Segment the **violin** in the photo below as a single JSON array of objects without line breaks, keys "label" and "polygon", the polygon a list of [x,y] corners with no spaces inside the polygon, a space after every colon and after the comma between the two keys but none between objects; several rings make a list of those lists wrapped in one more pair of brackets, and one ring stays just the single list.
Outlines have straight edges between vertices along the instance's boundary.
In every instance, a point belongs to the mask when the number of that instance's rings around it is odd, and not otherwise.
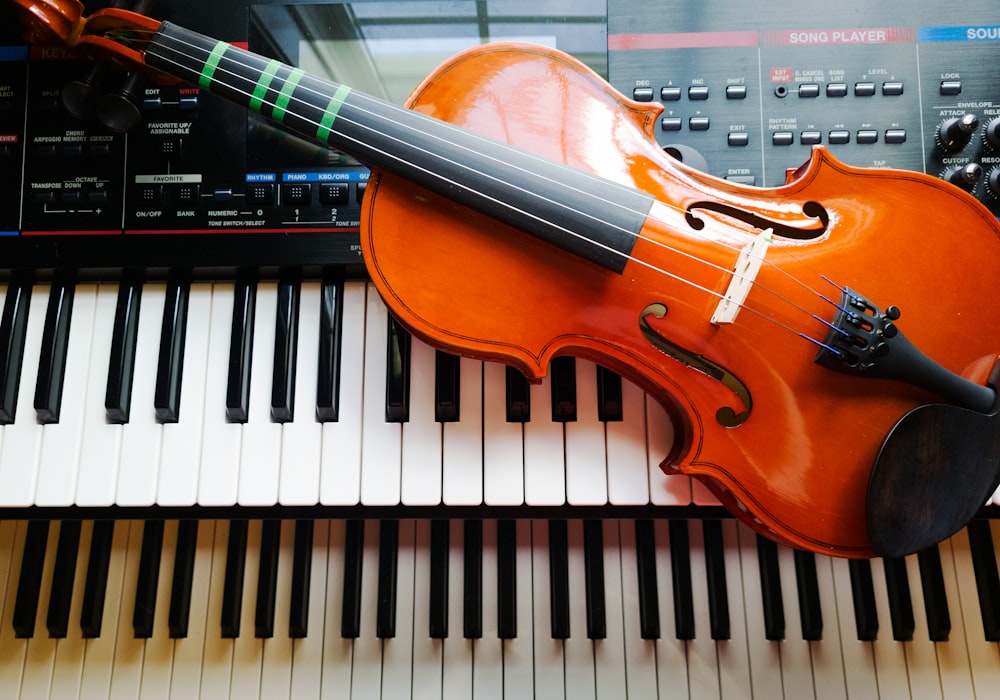
[{"label": "violin", "polygon": [[940,179],[913,172],[852,168],[821,147],[779,187],[753,189],[696,171],[664,154],[652,137],[661,106],[629,100],[576,60],[553,49],[518,43],[487,44],[456,55],[421,82],[402,108],[167,22],[111,7],[85,17],[79,0],[12,0],[32,42],[67,44],[125,70],[143,70],[154,81],[179,79],[226,98],[304,135],[355,157],[373,170],[363,205],[361,240],[368,273],[393,314],[412,332],[438,348],[476,358],[505,362],[539,382],[554,356],[571,355],[592,360],[636,383],[665,407],[675,426],[675,441],[661,468],[698,478],[739,518],[769,538],[798,548],[844,557],[906,554],[927,547],[961,529],[1000,482],[1000,432],[998,428],[1000,229],[996,218],[970,195]]}]

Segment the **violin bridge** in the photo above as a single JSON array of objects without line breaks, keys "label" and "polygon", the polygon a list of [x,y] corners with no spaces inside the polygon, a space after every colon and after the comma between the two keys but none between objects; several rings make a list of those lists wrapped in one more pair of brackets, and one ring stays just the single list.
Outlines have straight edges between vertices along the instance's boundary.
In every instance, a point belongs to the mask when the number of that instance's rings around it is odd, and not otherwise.
[{"label": "violin bridge", "polygon": [[721,298],[711,319],[711,323],[718,325],[733,323],[744,303],[755,281],[763,262],[769,246],[772,241],[772,229],[768,229],[753,237],[743,248],[737,259],[732,277],[725,293]]}]

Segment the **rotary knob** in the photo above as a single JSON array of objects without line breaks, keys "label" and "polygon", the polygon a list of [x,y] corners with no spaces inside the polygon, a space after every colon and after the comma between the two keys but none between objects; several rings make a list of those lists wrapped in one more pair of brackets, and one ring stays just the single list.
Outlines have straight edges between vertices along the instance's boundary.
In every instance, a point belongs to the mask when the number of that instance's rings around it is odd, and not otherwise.
[{"label": "rotary knob", "polygon": [[1000,198],[1000,167],[994,167],[989,173],[986,179],[986,190],[988,194],[994,198]]},{"label": "rotary knob", "polygon": [[983,169],[979,164],[974,162],[961,166],[956,166],[945,171],[943,176],[945,180],[967,191],[971,191],[982,177]]},{"label": "rotary knob", "polygon": [[961,117],[950,118],[942,123],[938,130],[938,144],[945,153],[954,153],[960,151],[966,147],[979,126],[979,120],[974,114],[966,114]]},{"label": "rotary knob", "polygon": [[1000,117],[990,120],[984,130],[984,137],[987,143],[994,149],[1000,150]]}]

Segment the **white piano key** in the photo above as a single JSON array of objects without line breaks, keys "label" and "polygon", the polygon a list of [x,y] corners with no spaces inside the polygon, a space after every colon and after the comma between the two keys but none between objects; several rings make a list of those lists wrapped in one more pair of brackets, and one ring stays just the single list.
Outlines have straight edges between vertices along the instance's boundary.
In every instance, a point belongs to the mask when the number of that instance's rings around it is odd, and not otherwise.
[{"label": "white piano key", "polygon": [[551,595],[549,536],[548,521],[536,520],[532,522],[532,579],[533,585],[532,608],[532,625],[535,674],[534,679],[534,696],[541,698],[565,698],[565,680],[564,675],[563,640],[552,638],[551,615],[552,602]]},{"label": "white piano key", "polygon": [[[848,561],[841,558],[831,558],[830,562],[833,568],[833,577],[836,600],[835,612],[838,619],[848,691],[848,697],[878,697],[878,686],[872,642],[858,640]],[[879,618],[882,625],[888,624],[879,612]]]},{"label": "white piano key", "polygon": [[152,283],[143,288],[136,345],[133,387],[129,422],[122,429],[121,459],[117,484],[116,504],[124,506],[149,506],[155,504],[155,495],[158,482],[162,426],[155,418],[154,398],[159,345],[166,290],[163,283]]},{"label": "white piano key", "polygon": [[49,293],[48,286],[36,285],[32,290],[16,407],[15,423],[0,428],[2,435],[0,446],[0,498],[3,506],[31,506],[35,495],[42,426],[37,421],[33,407],[34,391],[38,372],[41,343]]},{"label": "white piano key", "polygon": [[[412,685],[413,668],[414,624],[415,606],[427,607],[429,601],[425,598],[419,602],[414,600],[415,578],[415,556],[416,534],[414,520],[406,519],[399,522],[398,553],[397,558],[396,621],[395,637],[382,639],[382,698],[408,698],[416,690],[423,690]],[[426,628],[418,633],[426,636]]]},{"label": "white piano key", "polygon": [[701,480],[692,477],[692,503],[699,506],[721,506],[720,502],[716,497]]},{"label": "white piano key", "polygon": [[368,505],[396,505],[401,501],[401,424],[387,422],[385,416],[386,372],[388,332],[387,309],[372,285],[368,286],[366,309],[362,448],[361,453],[361,503]]},{"label": "white piano key", "polygon": [[51,584],[56,555],[59,532],[61,527],[60,523],[53,523],[49,528],[42,578],[42,586],[39,594],[35,625],[34,636],[28,640],[20,689],[23,698],[44,697],[49,694],[55,661],[56,641],[48,636],[45,625],[46,616],[51,592]]},{"label": "white piano key", "polygon": [[822,555],[816,555],[817,580],[823,617],[823,640],[810,642],[810,646],[817,700],[836,700],[847,695],[846,673],[852,672],[845,666],[842,648],[846,641],[844,636],[846,631],[840,626],[840,619],[837,614],[837,602],[832,561],[830,557]]},{"label": "white piano key", "polygon": [[203,627],[204,641],[201,660],[197,668],[191,669],[195,673],[200,673],[200,698],[226,698],[230,697],[234,640],[222,637],[220,623],[223,606],[223,599],[230,521],[220,521],[215,525],[211,553],[210,576],[207,605],[204,620],[198,621],[192,618],[192,624],[199,621]]},{"label": "white piano key", "polygon": [[325,505],[357,505],[360,501],[363,387],[366,327],[366,283],[357,281],[348,281],[344,283],[341,347],[341,372],[339,386],[339,421],[323,423],[320,486],[320,502]]},{"label": "white piano key", "polygon": [[240,636],[233,641],[232,668],[229,697],[244,700],[252,700],[260,697],[260,683],[262,667],[262,640],[254,636],[253,623],[255,615],[257,592],[259,577],[262,522],[258,520],[250,520],[247,526],[247,540],[241,613],[241,623]]},{"label": "white piano key", "polygon": [[498,636],[499,617],[498,612],[498,571],[497,522],[493,520],[485,520],[482,525],[483,550],[482,555],[482,582],[483,586],[482,607],[482,637],[473,641],[472,666],[472,694],[476,699],[501,698],[503,687],[503,664],[502,641]]},{"label": "white piano key", "polygon": [[71,321],[59,422],[42,426],[42,442],[39,467],[39,477],[35,501],[38,506],[73,506],[77,484],[84,411],[85,394],[88,384],[88,368],[93,360],[98,372],[100,364],[107,356],[91,356],[97,289],[96,285],[79,285],[75,291]]},{"label": "white piano key", "polygon": [[431,540],[431,521],[424,519],[415,522],[415,554],[414,558],[412,602],[413,614],[412,637],[412,683],[415,697],[442,697],[443,690],[442,683],[442,657],[445,640],[429,637],[430,616]]},{"label": "white piano key", "polygon": [[781,644],[782,675],[785,693],[798,698],[815,698],[809,642],[803,639],[793,551],[787,547],[778,545],[778,559],[786,628],[786,638]]},{"label": "white piano key", "polygon": [[376,635],[378,602],[379,548],[379,524],[375,521],[365,522],[362,564],[360,619],[360,636],[354,640],[350,687],[353,695],[364,698],[381,698],[382,676],[382,641]]},{"label": "white piano key", "polygon": [[230,506],[236,503],[238,493],[240,444],[242,436],[242,424],[229,422],[226,415],[226,399],[229,369],[229,357],[235,288],[233,283],[214,284],[212,295],[211,321],[207,358],[203,436],[200,460],[204,468],[199,472],[198,504],[210,506]]},{"label": "white piano key", "polygon": [[[942,700],[942,675],[939,670],[936,649],[937,644],[930,639],[918,558],[915,554],[905,558],[907,574],[909,580],[914,622],[913,640],[902,644],[906,659],[906,670],[910,688],[911,700]],[[972,696],[971,678],[967,672],[965,676],[968,686],[964,689]],[[950,693],[947,697],[961,697]]]},{"label": "white piano key", "polygon": [[84,423],[79,458],[78,479],[76,485],[75,504],[82,506],[110,506],[115,502],[122,430],[122,426],[108,421],[105,405],[109,362],[117,303],[118,286],[101,284],[97,293],[90,367],[84,401]]},{"label": "white piano key", "polygon": [[688,663],[689,685],[692,700],[722,697],[721,693],[719,661],[716,643],[710,636],[710,618],[707,587],[705,583],[704,573],[706,569],[705,543],[701,521],[691,521],[690,526],[690,559],[695,627],[695,638],[688,642]]},{"label": "white piano key", "polygon": [[225,563],[224,548],[220,558],[216,559],[216,520],[200,520],[198,526],[192,582],[187,637],[174,639],[173,664],[169,690],[171,700],[190,700],[198,697],[202,687],[202,665],[206,662],[206,643],[209,633],[205,626],[208,621],[209,601],[215,569],[220,568],[224,571]]},{"label": "white piano key", "polygon": [[658,519],[653,521],[656,547],[657,589],[660,618],[660,637],[656,642],[656,654],[657,680],[660,698],[687,698],[688,670],[687,665],[688,643],[675,637],[675,614],[673,602],[673,576],[671,566],[669,523],[664,519]]},{"label": "white piano key", "polygon": [[[745,632],[748,642],[748,661],[750,668],[750,689],[755,697],[782,697],[781,658],[781,642],[766,640],[758,551],[756,534],[741,523],[737,529],[737,537],[740,554],[740,565],[744,606]],[[730,569],[727,565],[727,576]]]},{"label": "white piano key", "polygon": [[300,289],[299,314],[296,367],[294,421],[282,424],[279,502],[285,505],[311,505],[319,503],[322,427],[316,418],[317,369],[319,358],[319,338],[321,287],[319,282],[302,282]]},{"label": "white piano key", "polygon": [[[118,614],[116,634],[117,639],[114,648],[109,698],[116,700],[134,700],[139,697],[145,646],[145,640],[135,638],[132,624],[136,595],[136,583],[138,576],[143,536],[144,524],[139,521],[131,521],[128,528],[127,549],[124,559],[125,568],[120,598],[116,601]],[[152,401],[150,401],[150,411],[152,411]]]},{"label": "white piano key", "polygon": [[305,638],[293,640],[293,653],[290,698],[321,698],[324,664],[324,629],[329,617],[329,612],[326,608],[328,569],[328,552],[334,556],[329,539],[330,523],[325,520],[314,520],[310,573],[308,627],[308,633]]},{"label": "white piano key", "polygon": [[[208,353],[212,308],[212,285],[203,283],[195,283],[190,286],[184,351],[179,415],[177,423],[165,423],[162,428],[163,441],[157,500],[159,506],[191,506],[197,502],[201,460],[202,432],[204,422]],[[210,470],[215,465],[206,465]]]},{"label": "white piano key", "polygon": [[100,636],[87,640],[81,681],[80,700],[96,700],[109,697],[111,686],[112,672],[119,629],[119,615],[124,595],[126,560],[129,553],[129,536],[132,525],[129,521],[118,521],[114,525]]},{"label": "white piano key", "polygon": [[747,635],[746,616],[744,606],[743,591],[746,585],[741,564],[741,551],[738,531],[738,523],[732,519],[724,519],[721,524],[724,547],[724,559],[726,571],[726,588],[730,619],[730,639],[716,641],[716,647],[720,672],[720,685],[722,697],[736,699],[741,697],[748,698],[755,697],[751,685],[753,677],[750,664],[749,651],[750,644],[758,644],[759,639],[749,639]]},{"label": "white piano key", "polygon": [[524,500],[527,505],[563,505],[566,499],[564,434],[562,424],[551,420],[551,378],[547,376],[541,383],[530,385],[531,420],[524,424]]},{"label": "white piano key", "polygon": [[260,696],[269,700],[290,697],[293,656],[293,641],[288,635],[288,624],[291,606],[295,527],[295,521],[282,521],[281,526],[279,556],[275,595],[274,636],[262,640],[262,663],[260,687]]},{"label": "white piano key", "polygon": [[461,358],[459,362],[461,390],[461,416],[458,422],[443,424],[443,474],[442,497],[445,505],[480,505],[483,500],[483,436],[482,431],[483,361]]},{"label": "white piano key", "polygon": [[598,420],[596,366],[593,362],[577,358],[576,363],[576,389],[577,421],[565,422],[566,478],[566,501],[572,505],[605,505],[608,501],[607,470],[607,454],[605,444],[604,424]]},{"label": "white piano key", "polygon": [[604,559],[603,564],[604,570],[606,637],[593,641],[596,672],[597,697],[612,697],[626,686],[624,619],[615,607],[616,602],[622,600],[622,573],[619,537],[619,521],[612,519],[605,519],[601,522],[603,533]]},{"label": "white piano key", "polygon": [[254,327],[252,371],[250,385],[248,421],[243,425],[240,459],[238,503],[245,506],[252,505],[261,506],[274,505],[278,498],[281,439],[281,424],[271,421],[271,400],[277,303],[277,282],[260,282],[257,289]]},{"label": "white piano key", "polygon": [[880,627],[878,637],[872,644],[877,675],[879,697],[887,700],[909,698],[909,690],[906,672],[906,663],[903,645],[893,639],[891,625],[891,618],[888,600],[888,592],[883,561],[877,560],[872,562],[872,576],[876,606]]},{"label": "white piano key", "polygon": [[[621,598],[608,598],[608,615],[622,615],[623,626],[626,680],[629,696],[640,699],[657,698],[656,640],[646,640],[641,638],[641,624],[639,598],[639,582],[635,522],[622,520],[619,524],[621,581]],[[665,604],[657,598],[659,606]]]},{"label": "white piano key", "polygon": [[79,624],[83,602],[88,561],[93,528],[93,521],[85,521],[81,523],[78,553],[74,575],[74,583],[69,615],[69,623],[65,638],[57,640],[55,661],[49,694],[53,698],[79,698],[81,690],[81,682],[85,655],[87,648],[87,641],[83,639],[82,630]]},{"label": "white piano key", "polygon": [[622,379],[622,421],[610,421],[606,425],[608,475],[607,480],[609,503],[616,505],[643,505],[650,502],[649,479],[649,468],[647,464],[645,395],[634,383]]},{"label": "white piano key", "polygon": [[506,366],[493,362],[485,362],[483,366],[483,497],[486,504],[491,506],[510,505],[521,505],[524,501],[524,447],[523,424],[516,422],[508,422],[506,418]]},{"label": "white piano key", "polygon": [[[947,698],[970,697],[981,698],[995,696],[1000,685],[1000,643],[985,641],[967,531],[963,530],[940,544],[939,548],[952,626],[948,642],[936,644],[938,664],[941,676],[943,696]],[[994,543],[1000,542],[995,521],[991,521]]]},{"label": "white piano key", "polygon": [[317,633],[323,636],[322,700],[330,700],[343,697],[345,689],[350,688],[353,660],[354,640],[342,638],[341,632],[343,601],[345,521],[335,520],[329,523],[329,551],[325,573],[326,590],[324,625]]},{"label": "white piano key", "polygon": [[464,522],[454,518],[449,524],[448,618],[449,622],[449,634],[443,645],[442,699],[447,700],[459,700],[471,697],[473,690],[473,650],[474,640],[463,638],[464,587]]},{"label": "white piano key", "polygon": [[647,431],[646,438],[648,457],[650,500],[654,505],[690,505],[692,501],[691,478],[685,475],[666,475],[659,466],[671,451],[675,437],[672,423],[664,408],[650,396],[646,394],[645,399],[647,421],[646,426]]},{"label": "white piano key", "polygon": [[531,549],[533,524],[531,520],[519,519],[516,523],[517,542],[516,555],[516,612],[517,638],[502,640],[503,666],[503,692],[505,698],[525,698],[534,696],[533,661],[533,633],[532,614],[533,610],[532,561]]},{"label": "white piano key", "polygon": [[569,520],[567,524],[568,565],[569,583],[570,638],[564,641],[565,678],[566,682],[566,697],[585,699],[596,697],[596,669],[594,661],[594,644],[587,636],[586,581],[583,524],[580,520]]},{"label": "white piano key", "polygon": [[5,595],[0,613],[0,647],[4,653],[0,654],[0,688],[20,688],[21,684],[28,641],[16,638],[12,623],[27,529],[27,521],[11,521],[0,523],[6,529],[0,530],[0,552],[6,551],[10,553],[0,566],[6,566],[6,571],[0,570],[0,574],[5,574]]},{"label": "white piano key", "polygon": [[141,700],[165,700],[169,697],[170,681],[173,668],[173,658],[174,642],[168,635],[168,620],[174,567],[177,544],[178,522],[174,520],[164,521],[162,550],[157,587],[152,637],[145,640],[145,647],[142,659],[142,667],[140,693]]},{"label": "white piano key", "polygon": [[411,407],[409,421],[402,426],[401,501],[407,505],[437,505],[442,502],[442,424],[435,421],[435,350],[417,338],[412,338],[411,345],[410,401]]}]

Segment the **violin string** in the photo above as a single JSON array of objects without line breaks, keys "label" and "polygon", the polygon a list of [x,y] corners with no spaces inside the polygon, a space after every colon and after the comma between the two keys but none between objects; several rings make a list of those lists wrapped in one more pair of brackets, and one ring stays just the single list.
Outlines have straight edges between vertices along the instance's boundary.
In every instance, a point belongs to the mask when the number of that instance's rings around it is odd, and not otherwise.
[{"label": "violin string", "polygon": [[[599,219],[585,212],[570,210],[577,214],[589,217],[598,222],[656,246],[718,270],[725,274],[744,279],[756,287],[768,292],[810,318],[839,333],[844,333],[833,324],[804,308],[796,302],[769,288],[756,280],[735,270],[714,263],[660,241],[632,232]],[[476,193],[500,205],[551,225],[568,235],[576,237],[609,252],[641,265],[656,273],[684,284],[721,300],[728,299],[727,295],[716,291],[627,253],[619,251],[609,246],[585,237],[581,234],[540,218],[530,213],[514,207],[505,202],[490,197],[483,191]],[[840,309],[841,305],[822,294],[763,256],[745,253],[737,246],[717,240],[707,239],[716,244],[752,258],[760,260],[771,268],[777,270],[822,300]],[[743,302],[734,302],[740,307],[822,348],[839,355],[840,351]],[[352,121],[341,113],[336,119],[342,123],[347,122],[384,137],[389,136],[376,131],[371,125]],[[168,37],[161,35],[161,39],[165,38],[199,51],[207,56],[209,51],[176,37]],[[465,187],[463,183],[451,181],[437,173],[418,168],[429,176],[458,187]],[[185,57],[201,60],[198,55],[187,54],[161,42],[157,46]],[[250,78],[235,73],[224,68],[224,64],[220,64],[215,71],[216,78],[220,72],[229,74],[244,81]],[[374,118],[396,123],[384,115],[369,111],[355,105],[357,109]],[[384,106],[381,102],[362,92],[352,90],[353,96]],[[367,146],[392,159],[402,163],[401,159],[391,152],[376,148],[367,143]],[[158,58],[181,68],[190,69],[179,62],[159,54]],[[227,56],[226,60],[240,67],[254,69],[251,65],[242,63],[231,56]],[[232,84],[225,85],[235,92],[249,98],[251,94],[238,88]],[[672,204],[656,200],[662,205],[682,213],[687,213],[683,209]],[[336,133],[343,139],[361,143],[357,140],[332,128],[329,131]],[[669,228],[671,224],[650,215],[646,217]],[[323,94],[301,84],[296,88],[319,95]],[[293,95],[290,101],[300,102],[314,108],[316,107]],[[449,160],[438,153],[424,151],[430,155],[444,161]],[[302,115],[297,115],[300,119],[318,128],[321,124],[305,119]],[[613,206],[624,206],[610,200],[602,200],[603,203]],[[481,135],[463,130],[463,132],[486,141]],[[524,193],[539,199],[538,194],[525,189]],[[434,138],[433,134],[413,130],[418,134]],[[528,176],[543,177],[529,171],[524,171]],[[542,157],[529,153],[534,158],[542,162]],[[561,201],[553,203],[568,209]],[[272,108],[276,105],[266,102],[262,103]],[[564,183],[554,183],[562,186],[572,188]],[[490,173],[479,173],[489,178]],[[415,147],[414,143],[405,145]],[[608,181],[612,185],[619,184]],[[709,220],[715,226],[715,221]]]}]

